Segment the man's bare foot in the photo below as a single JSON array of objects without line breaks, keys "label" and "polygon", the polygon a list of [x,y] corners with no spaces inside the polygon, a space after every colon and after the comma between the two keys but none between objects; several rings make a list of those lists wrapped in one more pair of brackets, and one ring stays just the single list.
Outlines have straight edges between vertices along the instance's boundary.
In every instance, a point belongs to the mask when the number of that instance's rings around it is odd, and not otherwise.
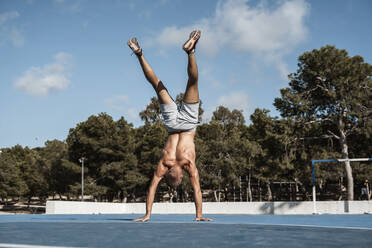
[{"label": "man's bare foot", "polygon": [[131,220],[134,222],[146,222],[151,218],[147,216],[143,216],[143,217],[137,219]]},{"label": "man's bare foot", "polygon": [[137,55],[137,56],[141,56],[142,54],[142,48],[140,47],[136,38],[130,38],[132,39],[128,40],[127,45],[132,49],[133,53]]},{"label": "man's bare foot", "polygon": [[184,51],[189,54],[194,52],[195,46],[199,39],[201,35],[201,31],[199,30],[195,30],[191,32],[188,40],[184,43],[183,48]]},{"label": "man's bare foot", "polygon": [[196,216],[195,221],[212,221],[214,220],[209,218],[203,217],[197,217]]}]

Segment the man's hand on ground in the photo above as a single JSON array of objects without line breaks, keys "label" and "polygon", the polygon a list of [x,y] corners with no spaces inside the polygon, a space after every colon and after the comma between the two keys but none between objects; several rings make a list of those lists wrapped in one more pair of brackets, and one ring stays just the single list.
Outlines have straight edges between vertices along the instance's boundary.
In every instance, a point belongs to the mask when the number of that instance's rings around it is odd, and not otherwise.
[{"label": "man's hand on ground", "polygon": [[147,216],[143,216],[143,217],[137,219],[131,220],[134,222],[145,222],[149,220],[151,218]]},{"label": "man's hand on ground", "polygon": [[212,221],[214,220],[209,218],[203,217],[197,217],[196,216],[195,221]]}]

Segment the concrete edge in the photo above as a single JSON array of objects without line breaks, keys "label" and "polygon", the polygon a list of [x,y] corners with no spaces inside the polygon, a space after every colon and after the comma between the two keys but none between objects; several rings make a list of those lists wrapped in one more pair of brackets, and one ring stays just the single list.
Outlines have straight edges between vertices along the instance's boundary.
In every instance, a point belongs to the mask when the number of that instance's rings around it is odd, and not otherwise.
[{"label": "concrete edge", "polygon": [[[291,214],[314,214],[313,202],[309,201],[302,201],[298,202],[203,202],[203,213],[206,214]],[[96,202],[62,201],[47,201],[46,206],[46,214],[145,214],[145,203],[118,203]],[[372,201],[322,201],[316,203],[317,214],[359,214],[372,213]],[[153,214],[195,214],[195,208],[194,203],[189,202],[187,203],[154,203],[152,211]]]}]

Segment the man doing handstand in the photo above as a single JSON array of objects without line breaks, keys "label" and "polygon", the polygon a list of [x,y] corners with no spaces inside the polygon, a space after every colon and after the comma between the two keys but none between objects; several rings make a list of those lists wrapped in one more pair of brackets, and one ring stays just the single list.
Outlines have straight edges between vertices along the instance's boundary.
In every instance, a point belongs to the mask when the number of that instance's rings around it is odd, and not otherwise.
[{"label": "man doing handstand", "polygon": [[168,132],[168,138],[162,152],[162,156],[158,164],[148,191],[146,203],[146,215],[133,221],[146,221],[150,219],[155,193],[158,185],[162,178],[165,176],[169,185],[175,189],[182,181],[182,174],[184,169],[187,172],[194,192],[194,196],[196,211],[196,221],[210,221],[211,219],[202,216],[202,195],[200,187],[198,170],[195,163],[195,148],[194,139],[198,122],[199,101],[198,82],[198,70],[195,55],[195,46],[199,39],[201,32],[195,29],[190,35],[183,47],[188,56],[188,80],[183,100],[179,109],[176,104],[161,81],[157,77],[152,69],[144,57],[142,49],[139,45],[137,39],[133,38],[128,41],[128,45],[136,55],[146,78],[153,87],[158,97],[163,119]]}]

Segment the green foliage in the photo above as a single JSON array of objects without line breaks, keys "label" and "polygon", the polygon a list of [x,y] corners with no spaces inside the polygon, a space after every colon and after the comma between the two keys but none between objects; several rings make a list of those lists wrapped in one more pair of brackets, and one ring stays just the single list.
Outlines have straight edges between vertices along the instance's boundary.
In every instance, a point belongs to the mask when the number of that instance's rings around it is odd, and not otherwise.
[{"label": "green foliage", "polygon": [[[370,120],[372,101],[372,66],[364,62],[362,57],[358,56],[350,57],[345,50],[340,50],[331,45],[302,54],[299,58],[298,68],[297,72],[290,74],[290,82],[288,87],[281,90],[281,98],[276,98],[274,104],[281,113],[284,118],[293,119],[298,127],[310,125],[321,133],[316,137],[321,138],[331,138],[337,140],[339,144],[338,151],[343,158],[349,158],[349,148],[351,143],[348,139],[351,135],[366,134],[371,132],[366,127]],[[353,198],[353,181],[352,170],[349,162],[345,162],[346,173],[348,180],[348,196],[351,201]],[[305,130],[297,133],[303,135],[312,129],[305,127]]]},{"label": "green foliage", "polygon": [[257,143],[251,141],[247,135],[247,130],[242,112],[237,110],[232,111],[220,105],[213,114],[211,122],[207,124],[200,125],[197,131],[197,135],[195,140],[197,153],[197,159],[196,161],[200,171],[200,175],[202,183],[202,187],[208,189],[219,189],[223,191],[226,199],[228,192],[235,187],[239,187],[239,180],[241,176],[245,176],[252,167],[252,163],[259,150]]},{"label": "green foliage", "polygon": [[37,197],[44,199],[48,196],[49,192],[48,190],[47,175],[48,170],[37,151],[29,149],[28,147],[24,148],[18,145],[8,149],[2,150],[1,156],[0,185],[1,197],[24,197],[29,200],[33,197]]},{"label": "green foliage", "polygon": [[50,194],[54,194],[65,195],[69,193],[69,185],[74,184],[78,179],[80,175],[80,167],[79,165],[68,160],[68,148],[66,143],[56,140],[46,142],[44,147],[39,150],[40,157],[41,157],[47,169],[47,181],[49,185],[49,190]]},{"label": "green foliage", "polygon": [[296,117],[296,119],[316,120],[325,119],[337,125],[340,116],[344,124],[341,128],[353,127],[355,124],[363,122],[367,113],[370,108],[372,93],[371,94],[372,80],[372,66],[367,63],[364,63],[363,58],[359,56],[349,57],[346,51],[337,49],[332,46],[327,46],[320,49],[305,53],[299,57],[298,71],[289,75],[290,80],[289,87],[281,90],[282,98],[276,98],[274,104],[281,113],[283,117]]},{"label": "green foliage", "polygon": [[280,120],[273,118],[268,115],[269,110],[265,110],[256,109],[254,113],[251,116],[252,125],[248,129],[248,134],[252,140],[256,142],[260,150],[255,149],[257,154],[256,161],[256,168],[255,168],[257,176],[260,180],[268,182],[268,181],[289,180],[293,180],[294,166],[292,162],[293,156],[291,148],[291,131],[292,131],[288,122],[284,120]]},{"label": "green foliage", "polygon": [[[127,123],[123,117],[117,121],[113,121],[112,117],[104,113],[102,113],[97,116],[91,115],[87,121],[78,124],[75,128],[71,129],[67,138],[68,152],[68,156],[69,160],[75,163],[79,163],[80,158],[85,157],[85,171],[87,178],[91,178],[92,182],[88,184],[88,191],[90,186],[96,188],[105,193],[109,200],[118,195],[124,195],[125,190],[123,182],[123,172],[126,166],[137,166],[137,161],[133,154],[135,150],[135,145],[134,132],[132,124]],[[116,173],[119,175],[115,178],[111,177]],[[74,189],[78,185],[75,179]],[[68,187],[72,187],[71,183]]]},{"label": "green foliage", "polygon": [[245,123],[245,119],[243,115],[242,111],[237,110],[235,109],[232,111],[231,111],[227,108],[223,106],[219,106],[213,113],[212,120],[220,123],[223,125],[234,125],[232,126],[244,125]]},{"label": "green foliage", "polygon": [[145,121],[146,124],[149,123],[161,122],[161,114],[160,105],[156,97],[152,97],[151,100],[150,104],[147,105],[145,109],[139,113],[141,120]]},{"label": "green foliage", "polygon": [[0,198],[6,199],[12,197],[19,197],[23,195],[28,191],[28,187],[22,177],[21,171],[17,163],[16,159],[13,155],[11,149],[7,148],[8,149],[2,149],[0,155]]}]

